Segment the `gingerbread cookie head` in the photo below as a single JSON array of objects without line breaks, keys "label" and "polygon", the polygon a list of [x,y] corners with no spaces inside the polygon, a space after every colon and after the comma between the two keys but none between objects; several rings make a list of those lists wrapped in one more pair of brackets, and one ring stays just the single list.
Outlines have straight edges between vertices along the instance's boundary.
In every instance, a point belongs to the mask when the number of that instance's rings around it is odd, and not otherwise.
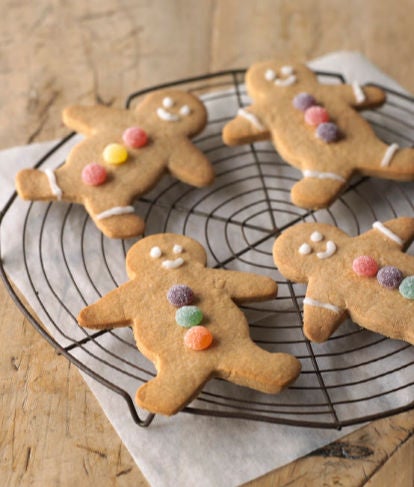
[{"label": "gingerbread cookie head", "polygon": [[205,126],[207,119],[207,112],[202,102],[196,97],[190,93],[179,90],[169,89],[164,89],[149,93],[135,109],[139,121],[152,127],[156,127],[156,131],[164,135],[170,135],[174,136],[179,135],[191,137],[199,133]]},{"label": "gingerbread cookie head", "polygon": [[302,223],[304,224],[295,225],[282,233],[280,237],[276,240],[273,249],[273,254],[276,265],[282,274],[289,279],[298,282],[307,282],[315,266],[323,266],[330,259],[337,257],[343,242],[347,240],[348,236],[338,228],[327,224],[319,223]]},{"label": "gingerbread cookie head", "polygon": [[273,61],[265,61],[253,65],[246,73],[246,84],[248,91],[255,99],[265,101],[275,97],[286,97],[286,88],[292,87],[295,92],[299,89],[307,89],[317,82],[315,74],[303,64],[295,63],[284,64]]},{"label": "gingerbread cookie head", "polygon": [[150,268],[157,273],[172,273],[178,269],[184,269],[196,265],[201,267],[205,267],[207,258],[204,248],[196,241],[188,237],[181,235],[165,233],[150,236],[142,239],[133,246],[127,255],[127,269],[129,277],[139,276],[142,271],[148,272]]}]

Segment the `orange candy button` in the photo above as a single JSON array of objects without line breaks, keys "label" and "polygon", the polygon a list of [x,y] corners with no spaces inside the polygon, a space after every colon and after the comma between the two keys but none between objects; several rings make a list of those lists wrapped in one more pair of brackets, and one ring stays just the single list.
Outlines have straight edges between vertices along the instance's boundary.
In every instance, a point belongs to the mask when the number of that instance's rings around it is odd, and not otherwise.
[{"label": "orange candy button", "polygon": [[212,344],[213,338],[212,334],[206,327],[202,326],[194,326],[188,330],[185,334],[184,339],[184,344],[189,348],[193,350],[198,351],[206,349]]}]

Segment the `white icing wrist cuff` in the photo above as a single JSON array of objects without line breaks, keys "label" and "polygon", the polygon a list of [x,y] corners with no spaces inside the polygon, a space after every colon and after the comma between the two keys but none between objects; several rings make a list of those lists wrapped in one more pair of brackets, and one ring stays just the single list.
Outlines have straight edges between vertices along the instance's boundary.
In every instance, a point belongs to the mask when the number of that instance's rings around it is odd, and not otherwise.
[{"label": "white icing wrist cuff", "polygon": [[120,215],[134,213],[136,209],[132,206],[124,206],[122,207],[114,207],[95,215],[95,219],[100,220],[105,219],[114,216],[118,216]]}]

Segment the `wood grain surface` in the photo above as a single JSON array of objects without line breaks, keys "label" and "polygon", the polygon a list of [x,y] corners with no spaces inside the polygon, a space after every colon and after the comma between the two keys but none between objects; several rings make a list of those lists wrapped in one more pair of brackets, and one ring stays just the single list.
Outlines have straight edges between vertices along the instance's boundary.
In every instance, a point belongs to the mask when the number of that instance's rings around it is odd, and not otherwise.
[{"label": "wood grain surface", "polygon": [[[358,50],[414,93],[414,65],[412,61],[414,4],[410,0],[259,0],[254,2],[245,0],[72,0],[67,2],[60,0],[1,0],[0,33],[0,148],[60,137],[68,132],[59,118],[62,108],[70,103],[102,103],[121,106],[129,92],[154,84],[222,69],[245,67],[255,60],[272,57],[305,60],[336,50]],[[144,486],[148,485],[76,370],[41,338],[16,309],[6,291],[0,286],[0,486]],[[248,484],[252,486],[386,486],[413,487],[414,411],[372,423],[337,442]]]}]

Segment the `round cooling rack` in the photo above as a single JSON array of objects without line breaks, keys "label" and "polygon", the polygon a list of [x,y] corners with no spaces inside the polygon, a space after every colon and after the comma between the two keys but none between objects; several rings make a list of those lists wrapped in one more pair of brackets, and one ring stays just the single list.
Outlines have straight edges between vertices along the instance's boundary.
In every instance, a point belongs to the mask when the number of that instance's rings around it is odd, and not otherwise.
[{"label": "round cooling rack", "polygon": [[[299,378],[290,388],[277,395],[266,395],[217,379],[209,382],[196,400],[183,410],[187,413],[255,420],[301,426],[335,428],[364,422],[414,408],[414,348],[405,342],[390,340],[361,328],[349,320],[324,344],[310,343],[302,334],[302,303],[306,287],[286,281],[275,267],[272,258],[273,241],[282,231],[298,222],[314,221],[334,224],[353,236],[370,229],[373,221],[385,221],[398,216],[414,216],[414,184],[359,177],[352,180],[348,188],[330,208],[316,211],[304,210],[291,205],[289,191],[300,174],[282,160],[269,142],[230,148],[224,146],[221,139],[222,127],[240,108],[249,104],[243,81],[245,70],[223,72],[162,85],[132,94],[125,105],[131,108],[146,92],[165,87],[177,86],[194,93],[203,99],[209,113],[208,126],[194,141],[214,164],[217,176],[214,186],[197,190],[165,175],[156,188],[135,203],[137,213],[146,217],[146,235],[163,232],[185,234],[198,240],[207,249],[209,266],[265,274],[276,280],[279,286],[278,297],[273,301],[242,307],[250,323],[252,339],[266,350],[291,353],[300,359],[303,370]],[[24,202],[13,194],[0,216],[1,272],[7,288],[20,309],[46,340],[84,372],[124,398],[134,421],[141,426],[147,426],[155,416],[136,408],[133,398],[137,389],[156,374],[154,367],[136,348],[131,330],[127,328],[101,331],[89,331],[78,326],[75,318],[81,309],[127,280],[125,269],[125,255],[135,240],[110,240],[97,230],[82,206],[64,203]],[[383,141],[411,147],[414,141],[414,99],[382,87],[387,93],[387,103],[378,110],[363,112]],[[71,133],[37,162],[37,168],[55,167],[63,162],[79,137]],[[317,72],[321,82],[344,83],[343,78],[336,73]]]}]

